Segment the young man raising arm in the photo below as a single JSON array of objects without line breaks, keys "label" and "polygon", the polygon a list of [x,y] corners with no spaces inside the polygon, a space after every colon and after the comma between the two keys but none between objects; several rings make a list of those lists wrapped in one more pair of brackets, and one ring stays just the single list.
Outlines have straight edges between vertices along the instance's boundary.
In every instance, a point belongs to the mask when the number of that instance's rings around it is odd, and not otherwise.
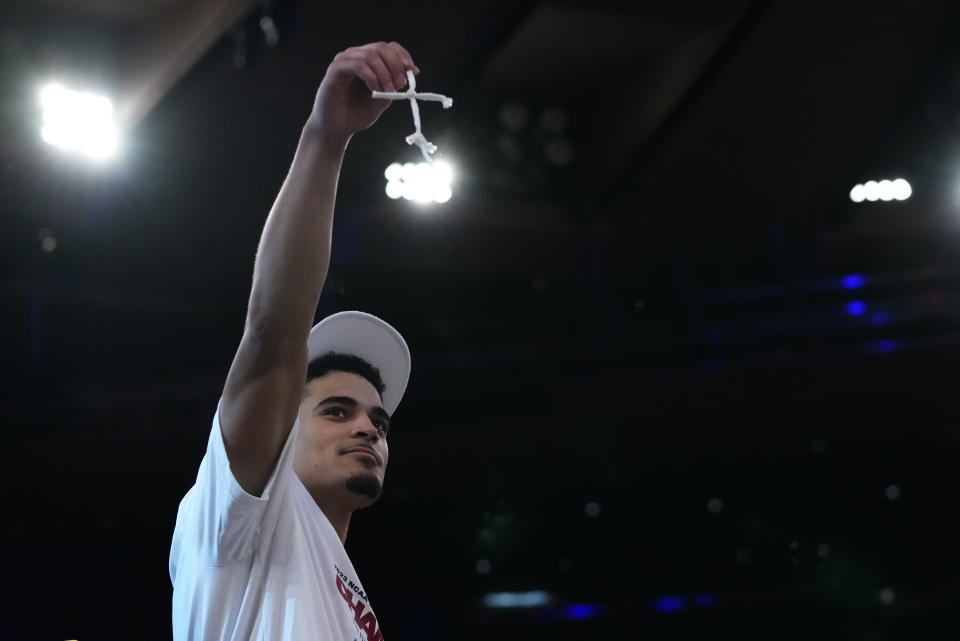
[{"label": "young man raising arm", "polygon": [[244,334],[227,378],[197,481],[181,502],[170,554],[175,640],[278,639],[289,641],[304,639],[383,639],[376,617],[343,546],[352,512],[373,503],[381,492],[389,452],[386,444],[390,418],[401,398],[410,372],[409,350],[399,333],[380,319],[358,312],[337,313],[310,329],[329,263],[334,200],[342,158],[351,135],[372,125],[390,102],[371,98],[371,91],[398,91],[406,82],[406,70],[418,71],[409,53],[400,44],[382,42],[344,50],[329,65],[303,132],[290,170],[266,222],[258,250]]}]

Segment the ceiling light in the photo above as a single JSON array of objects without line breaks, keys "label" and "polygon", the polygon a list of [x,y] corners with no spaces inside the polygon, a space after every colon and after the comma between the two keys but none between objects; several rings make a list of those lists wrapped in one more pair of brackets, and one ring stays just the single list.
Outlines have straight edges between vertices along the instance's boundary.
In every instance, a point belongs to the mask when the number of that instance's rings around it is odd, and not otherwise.
[{"label": "ceiling light", "polygon": [[116,152],[118,144],[112,104],[108,98],[87,92],[78,92],[54,83],[46,86],[40,91],[40,100],[43,110],[42,138],[48,143],[68,151],[75,151],[96,159],[106,159]]},{"label": "ceiling light", "polygon": [[537,590],[526,592],[504,592],[490,593],[484,596],[483,601],[485,606],[489,608],[525,608],[538,607],[546,605],[551,601],[550,595],[546,591]]},{"label": "ceiling light", "polygon": [[402,165],[398,163],[393,163],[386,168],[384,175],[387,181],[385,188],[386,195],[393,199],[403,198],[425,204],[432,202],[441,203],[449,201],[452,196],[451,184],[453,179],[453,171],[449,164],[442,161],[437,161],[432,166],[426,163],[406,163]]},{"label": "ceiling light", "polygon": [[912,194],[912,188],[908,181],[902,178],[892,180],[886,179],[878,181],[869,181],[854,186],[849,193],[850,200],[856,203],[860,203],[864,201],[875,202],[879,200],[886,202],[895,200],[900,201],[907,200]]}]

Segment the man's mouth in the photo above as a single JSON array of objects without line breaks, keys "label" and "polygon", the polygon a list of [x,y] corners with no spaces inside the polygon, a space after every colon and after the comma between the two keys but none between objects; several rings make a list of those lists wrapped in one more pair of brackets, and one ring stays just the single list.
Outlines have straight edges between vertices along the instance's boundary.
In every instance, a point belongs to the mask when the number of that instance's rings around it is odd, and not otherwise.
[{"label": "man's mouth", "polygon": [[381,463],[380,458],[375,451],[371,448],[363,446],[354,446],[348,448],[343,451],[344,454],[354,454],[364,459],[371,460],[375,463],[379,464]]}]

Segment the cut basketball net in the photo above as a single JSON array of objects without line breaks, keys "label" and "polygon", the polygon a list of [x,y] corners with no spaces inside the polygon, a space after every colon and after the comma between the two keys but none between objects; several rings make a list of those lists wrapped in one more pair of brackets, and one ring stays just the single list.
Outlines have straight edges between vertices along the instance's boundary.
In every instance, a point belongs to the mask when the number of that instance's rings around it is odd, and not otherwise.
[{"label": "cut basketball net", "polygon": [[433,166],[434,161],[431,154],[435,153],[437,149],[436,145],[427,140],[422,133],[419,109],[417,100],[440,101],[444,109],[452,107],[453,100],[446,96],[434,93],[417,93],[415,78],[413,72],[408,70],[406,73],[408,81],[408,90],[404,92],[388,92],[372,91],[372,98],[399,100],[408,99],[410,102],[416,131],[405,139],[408,144],[418,146],[427,163]]}]

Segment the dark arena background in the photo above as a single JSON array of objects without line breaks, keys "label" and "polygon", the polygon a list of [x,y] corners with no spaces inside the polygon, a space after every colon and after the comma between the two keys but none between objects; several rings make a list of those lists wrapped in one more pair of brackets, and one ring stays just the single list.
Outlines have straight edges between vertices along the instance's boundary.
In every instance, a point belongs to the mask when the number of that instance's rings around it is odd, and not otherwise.
[{"label": "dark arena background", "polygon": [[[667,639],[934,641],[960,637],[960,374],[960,4],[948,1],[826,2],[723,0],[341,3],[269,0],[14,0],[0,8],[0,413],[3,486],[1,640],[170,639],[171,588],[167,559],[178,503],[195,478],[225,376],[242,332],[257,240],[326,67],[338,50],[367,42],[394,39],[409,48],[422,71],[417,88],[453,96],[453,109],[422,103],[423,130],[454,172],[449,200],[426,204],[386,195],[388,165],[419,162],[408,105],[395,103],[372,129],[353,138],[341,176],[332,261],[318,315],[358,308],[388,319],[407,337],[413,357],[412,381],[395,419],[385,493],[378,505],[355,516],[347,546],[389,641]],[[39,90],[50,82],[111,97],[121,137],[112,158],[95,160],[48,143]]]}]

